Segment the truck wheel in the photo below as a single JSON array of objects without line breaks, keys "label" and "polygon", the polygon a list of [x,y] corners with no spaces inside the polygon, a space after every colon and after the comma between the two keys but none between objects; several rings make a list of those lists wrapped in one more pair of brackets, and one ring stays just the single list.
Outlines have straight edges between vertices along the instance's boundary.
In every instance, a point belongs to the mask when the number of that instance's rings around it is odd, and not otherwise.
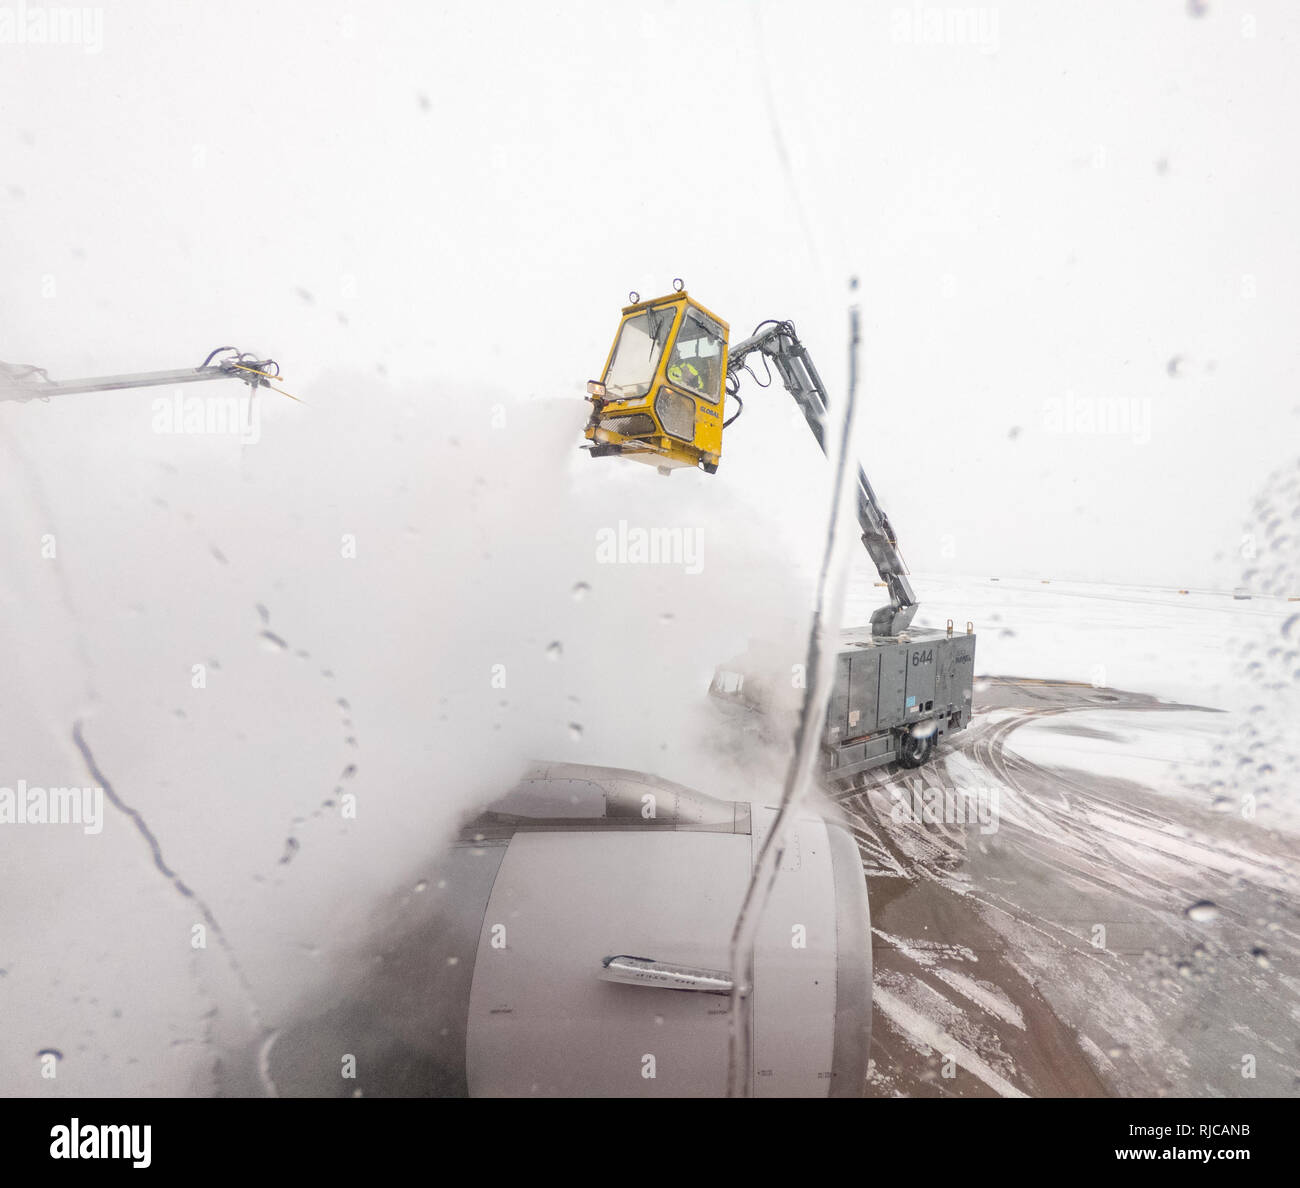
[{"label": "truck wheel", "polygon": [[921,766],[930,758],[933,748],[934,738],[933,733],[919,738],[908,731],[903,734],[899,745],[898,758],[900,765],[906,768],[916,768]]}]

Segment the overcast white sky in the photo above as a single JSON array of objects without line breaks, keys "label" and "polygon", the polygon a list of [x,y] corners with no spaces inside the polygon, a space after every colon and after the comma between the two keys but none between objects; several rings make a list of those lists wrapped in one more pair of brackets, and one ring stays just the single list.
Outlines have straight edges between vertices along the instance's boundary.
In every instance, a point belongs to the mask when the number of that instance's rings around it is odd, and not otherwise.
[{"label": "overcast white sky", "polygon": [[[43,364],[56,376],[188,364],[223,342],[276,354],[299,395],[341,369],[422,385],[471,380],[505,398],[572,397],[576,432],[584,417],[581,384],[599,369],[627,290],[664,291],[674,275],[743,334],[764,317],[793,317],[836,395],[844,378],[845,279],[858,273],[865,316],[864,457],[915,570],[1232,585],[1241,569],[1234,553],[1251,498],[1300,440],[1296,390],[1300,255],[1295,228],[1298,9],[1287,3],[1210,1],[1199,17],[1181,0],[958,6],[877,3],[252,4],[105,4],[94,44],[0,44],[4,190],[0,192],[0,359]],[[753,410],[785,396],[754,394],[718,477],[768,515],[815,483],[813,447],[790,437],[787,415]],[[358,387],[350,435],[365,443],[367,393]],[[1093,433],[1108,409],[1130,418]]]}]

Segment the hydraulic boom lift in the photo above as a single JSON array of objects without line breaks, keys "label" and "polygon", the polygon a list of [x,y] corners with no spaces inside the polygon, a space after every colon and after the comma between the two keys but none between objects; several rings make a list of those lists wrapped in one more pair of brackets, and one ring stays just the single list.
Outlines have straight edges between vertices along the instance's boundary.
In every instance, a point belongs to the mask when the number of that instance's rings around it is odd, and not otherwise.
[{"label": "hydraulic boom lift", "polygon": [[[621,456],[657,466],[664,473],[686,465],[715,474],[720,460],[722,434],[743,409],[738,387],[751,359],[762,358],[780,377],[824,454],[827,389],[790,321],[767,321],[728,351],[729,326],[692,298],[677,281],[672,294],[644,302],[632,294],[601,378],[586,385],[593,409],[585,431],[592,457]],[[894,532],[863,469],[859,465],[856,506],[862,541],[891,599],[871,615],[869,631],[846,632],[825,733],[828,767],[840,778],[895,760],[915,767],[928,760],[936,740],[945,731],[965,728],[970,718],[975,638],[969,623],[965,635],[954,636],[950,620],[946,631],[910,628],[918,606]],[[720,672],[713,691],[740,693],[744,677]],[[724,420],[726,397],[736,400],[737,412]]]},{"label": "hydraulic boom lift", "polygon": [[[792,322],[769,322],[751,337],[730,348],[728,360],[729,393],[738,400],[739,379],[750,354],[762,354],[778,372],[786,388],[799,407],[823,454],[826,450],[824,427],[828,404],[825,388],[807,351],[798,338]],[[918,605],[907,575],[894,532],[861,465],[857,466],[857,515],[864,545],[889,593],[890,605],[876,609],[869,623],[875,637],[895,637],[909,627]]]}]

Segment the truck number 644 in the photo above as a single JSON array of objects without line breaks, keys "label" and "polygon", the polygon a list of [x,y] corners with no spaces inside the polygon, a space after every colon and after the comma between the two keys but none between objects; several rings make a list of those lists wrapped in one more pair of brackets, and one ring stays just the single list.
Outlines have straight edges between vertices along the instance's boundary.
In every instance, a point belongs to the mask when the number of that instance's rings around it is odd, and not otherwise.
[{"label": "truck number 644", "polygon": [[912,666],[918,666],[933,663],[934,659],[934,652],[932,648],[925,650],[919,650],[911,652],[911,662]]}]

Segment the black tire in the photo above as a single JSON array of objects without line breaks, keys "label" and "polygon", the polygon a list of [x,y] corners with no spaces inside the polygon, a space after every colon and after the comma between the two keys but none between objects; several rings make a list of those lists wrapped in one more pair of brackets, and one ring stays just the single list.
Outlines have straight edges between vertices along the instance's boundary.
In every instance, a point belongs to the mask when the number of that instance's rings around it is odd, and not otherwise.
[{"label": "black tire", "polygon": [[901,766],[911,769],[918,768],[928,761],[933,751],[934,741],[934,734],[918,737],[907,730],[901,736],[898,749],[898,761]]}]

